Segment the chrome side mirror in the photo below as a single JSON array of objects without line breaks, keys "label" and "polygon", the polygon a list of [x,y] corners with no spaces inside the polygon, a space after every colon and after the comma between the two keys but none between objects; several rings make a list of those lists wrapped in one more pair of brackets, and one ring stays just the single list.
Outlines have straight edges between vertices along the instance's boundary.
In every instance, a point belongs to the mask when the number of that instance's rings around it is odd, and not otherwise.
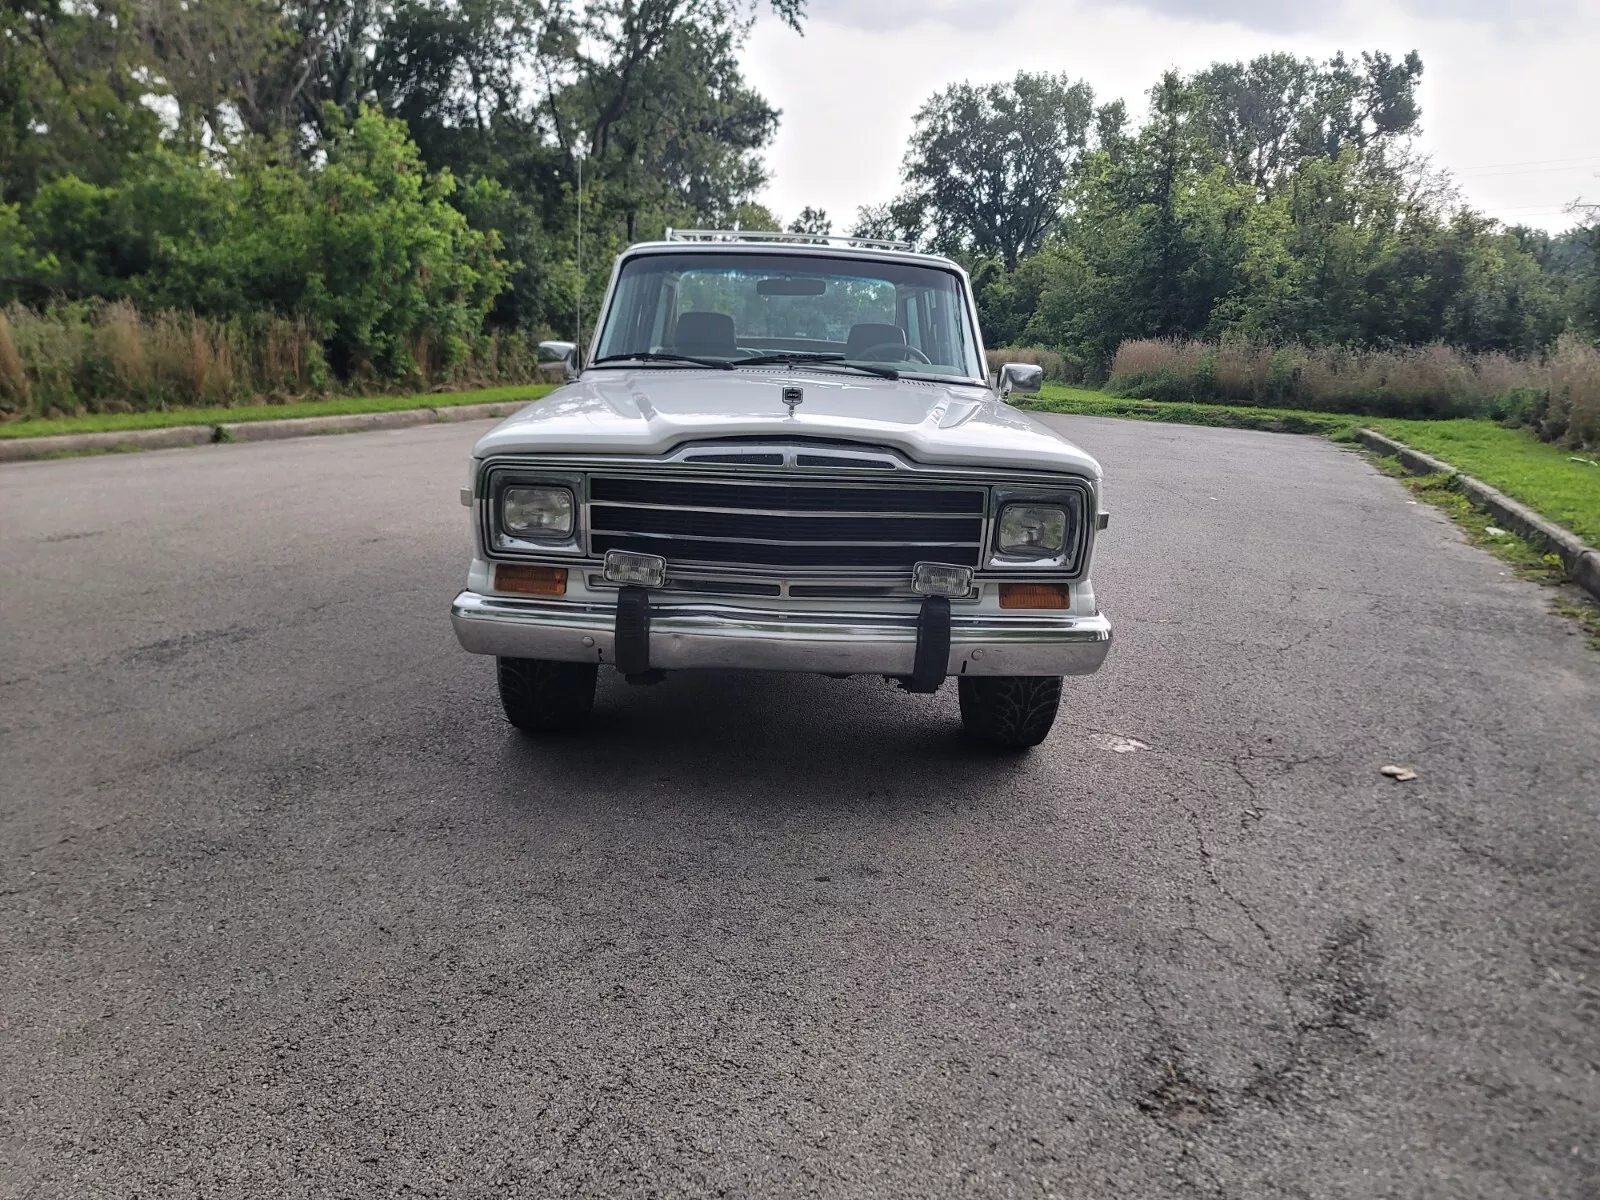
[{"label": "chrome side mirror", "polygon": [[578,350],[576,343],[563,341],[546,341],[539,343],[538,352],[542,373],[547,364],[561,364],[563,380],[570,381],[576,379],[579,373]]},{"label": "chrome side mirror", "polygon": [[1041,390],[1044,378],[1043,368],[1037,365],[1022,363],[1007,363],[1001,368],[999,386],[1000,396],[1004,400],[1014,393],[1028,395],[1036,394]]}]

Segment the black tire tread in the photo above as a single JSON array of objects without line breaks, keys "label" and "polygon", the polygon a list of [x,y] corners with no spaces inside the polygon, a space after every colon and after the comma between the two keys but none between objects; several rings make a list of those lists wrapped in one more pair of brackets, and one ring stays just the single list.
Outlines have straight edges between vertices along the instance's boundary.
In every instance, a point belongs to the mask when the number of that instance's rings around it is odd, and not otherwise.
[{"label": "black tire tread", "polygon": [[592,712],[598,672],[597,664],[503,657],[497,659],[498,688],[502,706],[509,723],[526,733],[537,733],[572,730],[583,726]]},{"label": "black tire tread", "polygon": [[990,744],[1019,749],[1037,746],[1048,736],[1058,713],[1062,687],[1061,677],[960,676],[958,683],[959,701],[963,727],[968,736]]}]

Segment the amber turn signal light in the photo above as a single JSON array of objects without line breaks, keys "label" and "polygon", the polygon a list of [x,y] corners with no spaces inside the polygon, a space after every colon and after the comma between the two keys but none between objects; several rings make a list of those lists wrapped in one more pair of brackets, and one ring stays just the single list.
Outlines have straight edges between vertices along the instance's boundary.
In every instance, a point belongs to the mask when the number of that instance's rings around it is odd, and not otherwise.
[{"label": "amber turn signal light", "polygon": [[1041,583],[1001,583],[999,592],[1001,609],[1065,609],[1071,606],[1070,590],[1067,584]]},{"label": "amber turn signal light", "polygon": [[553,567],[500,564],[495,567],[495,586],[498,591],[535,595],[558,596],[565,594],[567,582],[567,569]]}]

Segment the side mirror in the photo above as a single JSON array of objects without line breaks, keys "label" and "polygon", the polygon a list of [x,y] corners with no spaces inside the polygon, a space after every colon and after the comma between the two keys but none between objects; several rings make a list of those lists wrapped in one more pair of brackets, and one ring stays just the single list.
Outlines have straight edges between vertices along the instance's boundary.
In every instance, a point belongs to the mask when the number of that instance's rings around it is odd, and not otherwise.
[{"label": "side mirror", "polygon": [[577,343],[561,341],[545,341],[539,343],[538,352],[542,373],[547,365],[560,364],[563,380],[570,381],[577,378],[579,372]]},{"label": "side mirror", "polygon": [[1006,399],[1013,393],[1029,395],[1036,394],[1041,390],[1044,378],[1043,368],[1037,365],[1022,363],[1007,363],[1001,368],[999,390],[1002,399]]}]

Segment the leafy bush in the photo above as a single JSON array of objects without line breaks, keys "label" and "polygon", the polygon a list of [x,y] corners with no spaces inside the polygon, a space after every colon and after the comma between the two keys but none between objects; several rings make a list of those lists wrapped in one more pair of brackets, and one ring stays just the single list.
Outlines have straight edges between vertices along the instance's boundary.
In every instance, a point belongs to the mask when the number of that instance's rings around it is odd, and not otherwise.
[{"label": "leafy bush", "polygon": [[[46,303],[61,296],[133,301],[143,312],[192,312],[211,322],[258,321],[262,312],[305,325],[340,378],[406,381],[468,361],[495,299],[507,284],[509,267],[497,257],[498,234],[474,229],[450,201],[456,186],[450,171],[428,172],[402,123],[368,108],[347,123],[330,111],[320,161],[295,161],[259,145],[241,149],[227,172],[161,147],[140,156],[117,183],[104,187],[67,175],[43,185],[19,226],[12,210],[0,210],[0,258],[32,261],[33,273],[24,298]],[[103,316],[92,323],[116,368],[105,367],[137,390],[155,377],[133,362],[126,327],[133,318]],[[218,361],[219,375],[200,390],[226,393],[228,368]]]}]

